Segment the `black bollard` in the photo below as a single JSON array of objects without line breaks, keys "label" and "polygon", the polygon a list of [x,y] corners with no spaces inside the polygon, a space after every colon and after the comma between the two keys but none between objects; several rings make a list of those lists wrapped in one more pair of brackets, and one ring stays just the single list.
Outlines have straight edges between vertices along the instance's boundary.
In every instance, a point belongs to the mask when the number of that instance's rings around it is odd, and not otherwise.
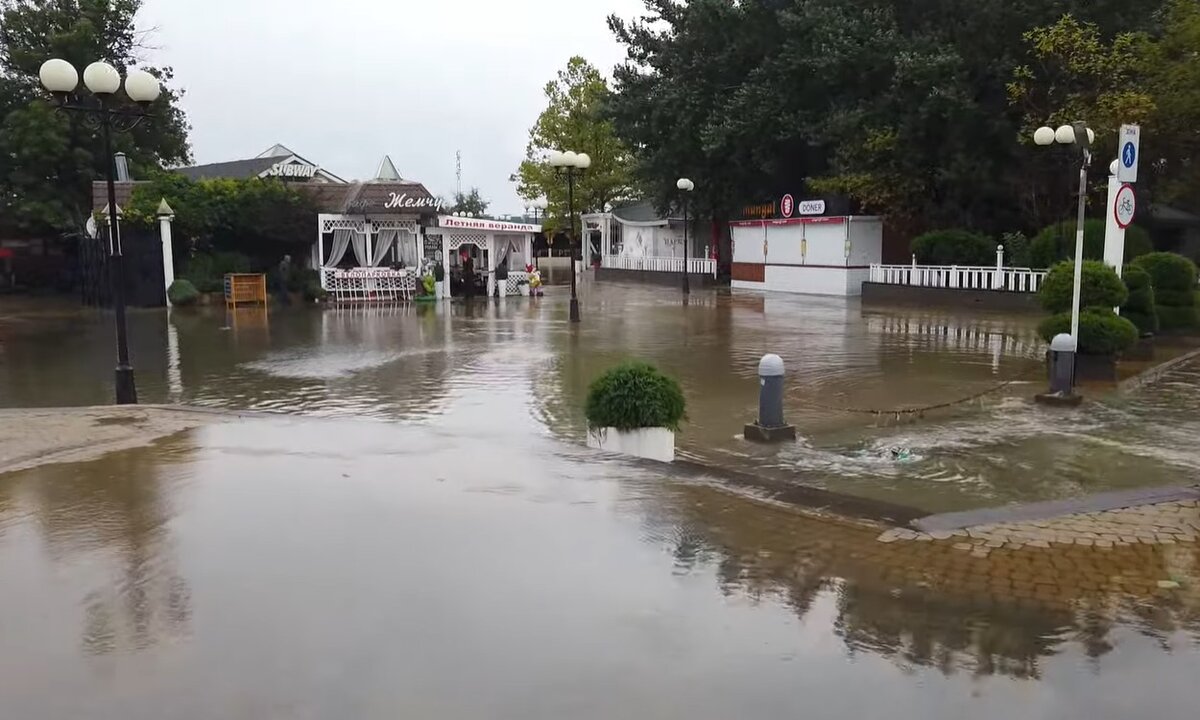
[{"label": "black bollard", "polygon": [[1049,393],[1035,395],[1035,401],[1045,404],[1064,406],[1074,406],[1082,402],[1082,396],[1074,394],[1075,365],[1077,344],[1073,336],[1061,332],[1052,339],[1047,355],[1049,383]]},{"label": "black bollard", "polygon": [[759,409],[757,421],[744,426],[744,437],[749,440],[760,442],[776,442],[795,439],[796,435],[794,426],[787,424],[784,419],[783,406],[784,382],[784,365],[781,358],[774,354],[767,354],[761,358],[758,371],[760,383]]}]

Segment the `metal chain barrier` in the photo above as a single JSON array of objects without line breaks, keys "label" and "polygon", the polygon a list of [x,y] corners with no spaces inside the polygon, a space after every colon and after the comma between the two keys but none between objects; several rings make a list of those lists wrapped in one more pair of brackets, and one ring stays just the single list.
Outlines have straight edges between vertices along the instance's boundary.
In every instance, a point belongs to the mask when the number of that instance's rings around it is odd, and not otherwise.
[{"label": "metal chain barrier", "polygon": [[838,407],[826,405],[806,399],[806,405],[829,411],[858,414],[866,414],[881,417],[894,416],[897,421],[904,416],[922,417],[926,412],[947,408],[971,402],[997,392],[1015,383],[1024,381],[1041,373],[1043,369],[1037,369],[999,383],[982,391],[950,401],[916,407],[881,409],[850,407]]}]

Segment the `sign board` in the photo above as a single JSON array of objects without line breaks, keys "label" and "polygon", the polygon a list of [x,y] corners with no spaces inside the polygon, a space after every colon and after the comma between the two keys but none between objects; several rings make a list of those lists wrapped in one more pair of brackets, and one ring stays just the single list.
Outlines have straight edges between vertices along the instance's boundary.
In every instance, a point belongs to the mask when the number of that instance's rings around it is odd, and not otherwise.
[{"label": "sign board", "polygon": [[1113,209],[1114,217],[1119,227],[1123,229],[1127,228],[1132,222],[1136,211],[1136,203],[1135,194],[1131,185],[1125,183],[1118,191],[1115,197]]},{"label": "sign board", "polygon": [[794,197],[790,194],[786,194],[781,198],[780,205],[780,212],[784,218],[789,218],[792,216],[794,208]]},{"label": "sign board", "polygon": [[1140,125],[1122,124],[1118,134],[1118,156],[1117,179],[1124,183],[1136,182],[1140,149]]},{"label": "sign board", "polygon": [[434,257],[440,253],[442,244],[442,239],[440,235],[425,235],[423,238],[423,251],[425,257]]},{"label": "sign board", "polygon": [[504,232],[537,233],[542,231],[542,226],[538,225],[485,219],[469,218],[442,215],[438,217],[440,227],[485,230]]},{"label": "sign board", "polygon": [[800,202],[799,210],[801,215],[821,215],[825,213],[826,207],[825,200],[806,200]]},{"label": "sign board", "polygon": [[317,171],[317,167],[313,165],[301,163],[295,163],[289,164],[281,163],[277,163],[263,173],[264,176],[268,176],[301,179],[306,179],[313,178]]},{"label": "sign board", "polygon": [[399,278],[407,276],[410,273],[406,270],[394,270],[384,267],[338,269],[334,271],[334,277],[339,278]]}]

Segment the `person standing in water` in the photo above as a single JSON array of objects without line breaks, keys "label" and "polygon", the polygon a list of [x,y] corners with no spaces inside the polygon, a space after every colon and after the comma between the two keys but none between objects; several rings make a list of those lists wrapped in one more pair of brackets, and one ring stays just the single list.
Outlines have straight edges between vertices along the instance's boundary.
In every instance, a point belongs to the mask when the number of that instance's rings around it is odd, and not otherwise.
[{"label": "person standing in water", "polygon": [[471,298],[474,296],[475,284],[475,274],[473,265],[473,261],[469,253],[464,252],[462,257],[463,261],[463,269],[464,293],[467,298]]},{"label": "person standing in water", "polygon": [[288,294],[288,281],[290,276],[291,260],[290,255],[285,254],[279,264],[278,269],[277,290],[281,304],[286,306],[290,304],[290,298]]}]

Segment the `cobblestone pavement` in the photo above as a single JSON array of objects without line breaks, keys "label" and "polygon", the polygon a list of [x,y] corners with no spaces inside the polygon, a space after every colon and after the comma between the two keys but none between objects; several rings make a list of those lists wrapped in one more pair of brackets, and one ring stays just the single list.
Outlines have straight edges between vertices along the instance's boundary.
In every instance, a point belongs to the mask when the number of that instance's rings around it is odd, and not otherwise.
[{"label": "cobblestone pavement", "polygon": [[1172,545],[1178,543],[1195,543],[1200,535],[1200,503],[1194,499],[1120,509],[1072,514],[1046,520],[978,525],[959,530],[926,532],[897,528],[883,532],[877,539],[884,543],[903,541],[929,542],[934,541],[951,542],[953,548],[980,557],[986,557],[995,549],[1050,548],[1054,546],[1073,546],[1104,549],[1142,545]]}]

